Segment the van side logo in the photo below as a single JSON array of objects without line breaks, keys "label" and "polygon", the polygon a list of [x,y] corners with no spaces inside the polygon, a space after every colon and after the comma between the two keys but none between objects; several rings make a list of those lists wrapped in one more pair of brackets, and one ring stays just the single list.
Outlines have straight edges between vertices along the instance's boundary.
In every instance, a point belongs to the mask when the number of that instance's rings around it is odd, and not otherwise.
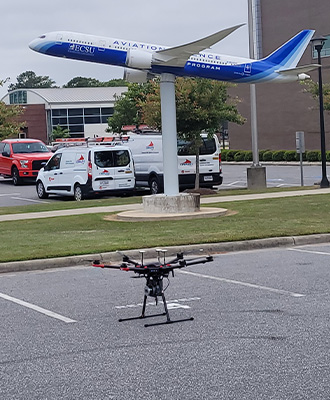
[{"label": "van side logo", "polygon": [[85,159],[83,155],[81,155],[80,158],[79,157],[76,161],[77,164],[84,164],[85,163]]},{"label": "van side logo", "polygon": [[181,165],[190,165],[193,163],[189,160],[187,159],[183,162],[179,164]]},{"label": "van side logo", "polygon": [[151,141],[149,145],[145,147],[147,148],[146,149],[154,150],[152,149],[154,149],[154,145],[152,141]]}]

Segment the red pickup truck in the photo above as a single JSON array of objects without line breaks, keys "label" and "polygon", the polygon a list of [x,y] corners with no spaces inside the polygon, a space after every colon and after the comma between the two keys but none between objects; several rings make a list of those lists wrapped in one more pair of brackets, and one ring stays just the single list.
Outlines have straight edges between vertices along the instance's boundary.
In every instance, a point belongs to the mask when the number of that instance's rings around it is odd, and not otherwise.
[{"label": "red pickup truck", "polygon": [[49,158],[53,155],[42,141],[34,139],[6,139],[0,142],[0,175],[7,177],[12,177],[14,185],[19,185],[24,179],[31,178],[36,178],[40,169],[45,165]]}]

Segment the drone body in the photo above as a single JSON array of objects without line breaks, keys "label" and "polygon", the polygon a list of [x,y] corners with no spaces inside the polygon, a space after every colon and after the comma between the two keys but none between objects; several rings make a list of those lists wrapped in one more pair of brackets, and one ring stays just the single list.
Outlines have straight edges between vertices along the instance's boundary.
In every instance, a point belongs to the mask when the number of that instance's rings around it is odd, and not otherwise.
[{"label": "drone body", "polygon": [[[163,281],[164,277],[168,279],[170,272],[174,278],[174,270],[183,268],[191,265],[202,264],[213,261],[213,257],[211,256],[194,258],[189,260],[184,259],[183,253],[178,253],[176,258],[168,262],[165,259],[165,254],[166,250],[157,249],[158,255],[158,261],[149,263],[143,263],[143,255],[144,251],[139,251],[142,255],[141,263],[136,262],[125,255],[123,255],[123,261],[121,265],[102,264],[98,259],[92,263],[94,267],[117,269],[124,271],[131,271],[141,276],[145,277],[146,281],[142,311],[141,316],[129,318],[119,320],[120,322],[129,320],[146,318],[163,315],[166,315],[166,321],[150,324],[145,324],[145,327],[193,320],[193,317],[185,319],[175,320],[171,320],[169,314],[165,297],[164,292],[166,288],[164,289]],[[160,314],[156,314],[148,316],[145,315],[147,296],[155,298],[156,306],[158,303],[158,297],[161,297],[164,307],[165,312]],[[164,262],[160,262],[160,253],[162,252],[164,256]]]}]

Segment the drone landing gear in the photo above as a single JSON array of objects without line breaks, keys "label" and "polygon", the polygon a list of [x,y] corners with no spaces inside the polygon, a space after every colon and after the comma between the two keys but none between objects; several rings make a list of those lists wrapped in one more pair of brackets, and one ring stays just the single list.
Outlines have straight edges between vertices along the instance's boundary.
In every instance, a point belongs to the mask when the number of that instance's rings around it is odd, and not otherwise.
[{"label": "drone landing gear", "polygon": [[161,325],[170,324],[187,321],[191,321],[195,319],[192,317],[184,319],[175,320],[171,320],[169,314],[165,297],[164,293],[162,291],[161,295],[164,307],[165,312],[163,313],[155,314],[146,316],[145,313],[146,307],[146,303],[148,295],[146,293],[144,296],[142,312],[141,316],[122,319],[119,319],[119,322],[127,321],[132,320],[148,318],[159,316],[165,316],[166,314],[167,320],[163,322],[158,322],[150,324],[146,324],[143,326],[147,327]]}]

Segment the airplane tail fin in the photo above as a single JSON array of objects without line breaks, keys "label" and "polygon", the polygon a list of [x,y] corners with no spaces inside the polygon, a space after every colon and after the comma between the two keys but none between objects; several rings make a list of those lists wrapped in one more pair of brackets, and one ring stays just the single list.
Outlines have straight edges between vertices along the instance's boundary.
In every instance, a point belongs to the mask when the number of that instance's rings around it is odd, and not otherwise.
[{"label": "airplane tail fin", "polygon": [[303,30],[280,47],[263,60],[276,65],[280,67],[288,69],[296,67],[298,63],[306,49],[315,31],[313,30]]}]

